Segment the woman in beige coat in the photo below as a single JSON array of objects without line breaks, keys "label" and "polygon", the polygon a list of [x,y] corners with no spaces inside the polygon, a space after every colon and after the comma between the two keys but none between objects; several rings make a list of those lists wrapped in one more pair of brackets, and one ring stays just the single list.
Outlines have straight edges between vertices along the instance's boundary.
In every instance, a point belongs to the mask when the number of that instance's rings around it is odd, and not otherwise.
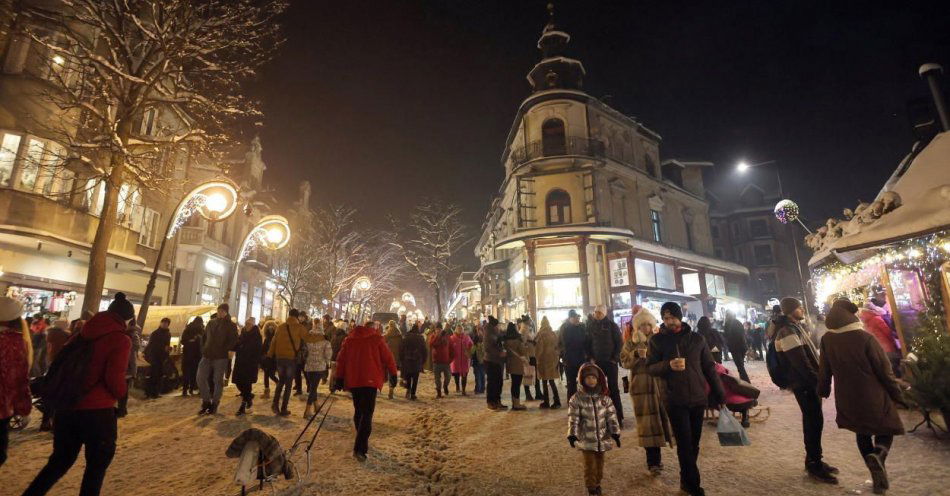
[{"label": "woman in beige coat", "polygon": [[[554,382],[559,376],[558,364],[560,356],[560,340],[551,327],[547,317],[543,317],[540,327],[536,337],[535,353],[537,362],[537,368],[536,373],[543,387],[543,401],[539,407],[543,409],[550,408],[561,408],[558,390]],[[549,395],[553,395],[553,404],[551,401]]]},{"label": "woman in beige coat", "polygon": [[646,449],[648,469],[652,475],[659,475],[663,468],[660,449],[664,446],[672,446],[671,426],[660,396],[663,389],[656,384],[661,380],[648,374],[646,369],[649,339],[658,329],[656,319],[648,309],[641,309],[625,327],[624,342],[621,352],[621,365],[630,371],[630,392],[636,418],[636,423],[640,445]]}]

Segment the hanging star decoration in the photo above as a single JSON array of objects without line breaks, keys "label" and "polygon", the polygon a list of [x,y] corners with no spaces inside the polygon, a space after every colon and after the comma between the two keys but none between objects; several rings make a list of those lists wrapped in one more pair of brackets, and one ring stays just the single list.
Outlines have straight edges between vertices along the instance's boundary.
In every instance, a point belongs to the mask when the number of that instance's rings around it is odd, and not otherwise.
[{"label": "hanging star decoration", "polygon": [[778,221],[784,224],[788,224],[796,221],[799,217],[799,207],[794,201],[786,199],[777,203],[774,209],[775,216]]}]

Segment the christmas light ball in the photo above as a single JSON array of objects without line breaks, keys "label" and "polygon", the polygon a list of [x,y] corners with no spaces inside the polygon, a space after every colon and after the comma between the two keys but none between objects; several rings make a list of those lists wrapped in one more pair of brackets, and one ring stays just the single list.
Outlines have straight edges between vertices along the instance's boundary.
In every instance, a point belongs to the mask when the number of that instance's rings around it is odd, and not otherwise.
[{"label": "christmas light ball", "polygon": [[775,216],[778,221],[784,224],[795,222],[799,217],[799,208],[797,204],[791,200],[785,199],[777,203],[774,209]]}]

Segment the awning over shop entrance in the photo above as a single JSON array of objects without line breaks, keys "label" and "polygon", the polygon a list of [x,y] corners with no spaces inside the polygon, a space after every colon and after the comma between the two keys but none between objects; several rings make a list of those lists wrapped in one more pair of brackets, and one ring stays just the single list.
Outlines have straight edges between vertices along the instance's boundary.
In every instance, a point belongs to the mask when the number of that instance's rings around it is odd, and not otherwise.
[{"label": "awning over shop entrance", "polygon": [[[148,335],[159,326],[161,320],[166,317],[172,320],[170,328],[172,335],[176,336],[181,334],[185,327],[194,317],[208,314],[215,311],[216,307],[212,305],[198,305],[192,306],[175,305],[171,306],[150,306],[143,330],[143,335]],[[138,312],[138,307],[136,304],[136,312]]]}]

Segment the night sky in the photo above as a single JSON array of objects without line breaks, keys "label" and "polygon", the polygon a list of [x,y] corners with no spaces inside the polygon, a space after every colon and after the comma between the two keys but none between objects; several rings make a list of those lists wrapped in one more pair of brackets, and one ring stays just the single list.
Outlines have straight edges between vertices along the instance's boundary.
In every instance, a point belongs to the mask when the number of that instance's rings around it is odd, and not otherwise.
[{"label": "night sky", "polygon": [[[819,2],[797,1],[721,2],[614,2],[580,0],[555,2],[557,24],[572,35],[570,53],[583,62],[587,72],[585,90],[662,135],[661,157],[713,161],[720,180],[733,180],[732,167],[741,157],[752,162],[776,160],[790,195],[801,205],[804,218],[813,223],[874,196],[913,143],[906,108],[907,99],[929,95],[916,71],[922,62],[937,62],[950,69],[950,19],[945,2]],[[296,180],[307,179],[312,182],[314,202],[348,203],[363,210],[362,219],[374,226],[386,226],[385,213],[402,213],[423,196],[440,196],[461,204],[475,234],[502,179],[500,156],[517,108],[530,91],[525,75],[541,57],[535,45],[546,20],[545,1],[344,1],[294,0],[285,20],[286,45],[262,74],[259,89],[266,115],[262,137],[269,182],[294,196]]]}]

